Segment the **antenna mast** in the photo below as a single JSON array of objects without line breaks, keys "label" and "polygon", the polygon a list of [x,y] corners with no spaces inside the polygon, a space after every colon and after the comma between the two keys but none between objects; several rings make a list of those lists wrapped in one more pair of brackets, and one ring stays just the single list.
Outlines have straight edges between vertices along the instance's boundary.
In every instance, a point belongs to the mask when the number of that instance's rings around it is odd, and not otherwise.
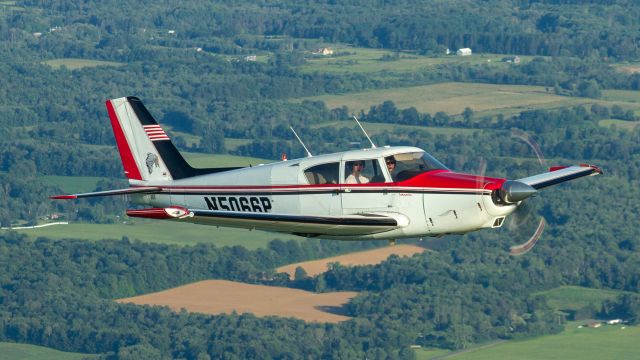
[{"label": "antenna mast", "polygon": [[368,135],[365,130],[360,123],[355,115],[353,115],[353,117],[356,122],[363,132],[371,144],[371,148],[376,148],[376,146],[372,141],[370,137]]},{"label": "antenna mast", "polygon": [[295,131],[291,125],[290,128],[294,135],[300,143],[305,150],[307,154],[307,157],[312,157],[312,155],[308,149],[300,138]]}]

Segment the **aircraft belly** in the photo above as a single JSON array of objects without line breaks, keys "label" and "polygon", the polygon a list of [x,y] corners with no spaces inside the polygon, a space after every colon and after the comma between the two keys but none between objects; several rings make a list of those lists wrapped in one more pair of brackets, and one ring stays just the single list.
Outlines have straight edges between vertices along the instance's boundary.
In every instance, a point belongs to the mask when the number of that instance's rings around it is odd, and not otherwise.
[{"label": "aircraft belly", "polygon": [[336,235],[351,236],[366,235],[380,232],[384,232],[396,228],[395,226],[378,226],[336,225],[314,224],[299,222],[269,221],[259,220],[233,219],[217,218],[194,216],[194,217],[182,220],[187,222],[204,225],[231,227],[270,231],[309,236],[329,236]]}]

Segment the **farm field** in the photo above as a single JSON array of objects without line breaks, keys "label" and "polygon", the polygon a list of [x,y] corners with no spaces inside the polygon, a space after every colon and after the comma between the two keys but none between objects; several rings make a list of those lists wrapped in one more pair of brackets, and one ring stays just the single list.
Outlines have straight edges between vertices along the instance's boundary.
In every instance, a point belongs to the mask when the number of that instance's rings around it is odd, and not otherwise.
[{"label": "farm field", "polygon": [[120,239],[126,236],[132,241],[136,240],[153,243],[179,245],[193,245],[202,243],[213,244],[219,247],[240,245],[250,250],[266,247],[269,241],[274,239],[289,240],[303,240],[303,238],[292,235],[272,233],[259,231],[251,231],[246,229],[220,228],[209,226],[161,221],[141,220],[137,220],[131,224],[79,224],[59,225],[36,229],[15,230],[19,232],[25,234],[34,239],[38,237],[45,237],[53,239],[77,239],[95,241],[106,239]]},{"label": "farm field", "polygon": [[241,167],[253,165],[270,163],[276,161],[274,160],[231,155],[221,154],[209,154],[199,153],[181,152],[185,159],[194,167]]},{"label": "farm field", "polygon": [[621,291],[600,289],[595,289],[576,286],[562,286],[557,288],[537,293],[536,295],[546,296],[549,306],[558,310],[577,310],[590,304],[594,305],[595,309],[599,309],[601,303],[606,300],[615,298],[622,293]]},{"label": "farm field", "polygon": [[[565,330],[561,334],[538,337],[534,339],[522,341],[509,341],[489,346],[450,355],[447,359],[463,360],[506,359],[540,360],[547,359],[587,360],[594,359],[635,359],[640,358],[640,347],[637,342],[640,337],[640,327],[636,326],[612,325],[603,325],[602,327],[593,329],[584,327],[578,328],[582,323],[577,322],[568,324]],[[422,359],[428,358],[418,357]]]},{"label": "farm field", "polygon": [[188,311],[211,314],[230,313],[234,311],[238,313],[251,313],[261,317],[266,316],[294,317],[307,321],[337,323],[351,318],[334,312],[340,312],[340,308],[356,295],[356,292],[339,292],[318,294],[301,290],[279,287],[246,284],[237,282],[218,280],[207,280],[159,292],[135,297],[117,300],[118,302],[167,306],[176,311],[183,309]]},{"label": "farm field", "polygon": [[[568,106],[585,105],[596,103],[608,106],[619,105],[626,109],[640,110],[640,103],[633,100],[632,95],[625,91],[604,91],[603,99],[594,99],[556,95],[542,86],[514,85],[502,85],[475,83],[460,83],[451,82],[429,85],[375,90],[341,95],[326,95],[304,98],[304,99],[325,101],[328,108],[347,106],[351,112],[356,112],[361,110],[368,111],[371,106],[378,105],[387,100],[393,101],[398,109],[414,107],[420,112],[434,114],[441,111],[451,115],[461,114],[467,106],[479,116],[501,114],[510,115],[533,109],[549,109]],[[299,101],[304,100],[300,98],[293,101]]]},{"label": "farm field", "polygon": [[55,69],[59,69],[63,66],[70,70],[74,70],[83,68],[87,67],[106,66],[124,66],[124,63],[109,61],[104,61],[84,59],[72,58],[62,58],[60,59],[56,59],[44,61],[44,63],[50,66]]},{"label": "farm field", "polygon": [[[428,131],[435,135],[442,135],[449,136],[457,134],[464,135],[472,135],[476,132],[490,131],[486,129],[463,128],[447,127],[436,127],[413,125],[382,123],[366,122],[362,124],[369,134],[375,134],[387,131],[393,131],[396,129],[401,128],[407,130]],[[315,128],[331,127],[339,129],[342,128],[354,128],[358,131],[361,131],[353,121],[334,121],[332,122],[318,124],[313,126]]]},{"label": "farm field", "polygon": [[23,344],[4,342],[0,342],[0,352],[2,359],[7,360],[77,360],[90,358],[94,358],[96,356],[89,354],[82,354],[78,353],[64,352],[49,348],[27,344]]},{"label": "farm field", "polygon": [[329,258],[286,265],[276,269],[277,272],[283,272],[289,274],[290,278],[294,278],[295,271],[297,267],[302,267],[309,276],[315,276],[328,270],[328,265],[332,263],[339,263],[344,266],[371,265],[380,263],[384,261],[392,255],[403,256],[412,256],[423,252],[427,249],[413,245],[397,245],[395,246],[390,246],[359,252],[352,253]]},{"label": "farm field", "polygon": [[[400,52],[397,59],[389,61],[382,60],[383,56],[392,57],[396,53],[389,50],[353,47],[345,45],[329,45],[336,55],[342,53],[346,55],[307,58],[301,69],[306,72],[341,73],[380,73],[384,76],[388,76],[392,73],[405,73],[434,68],[441,64],[453,64],[457,63],[472,64],[493,63],[497,66],[510,66],[510,64],[502,63],[501,59],[507,55],[499,54],[477,54],[467,57],[461,57],[453,55],[429,56],[406,52]],[[533,58],[528,56],[521,56],[521,61],[526,62]]]},{"label": "farm field", "polygon": [[78,176],[66,176],[46,175],[41,177],[45,182],[51,185],[60,187],[64,192],[69,193],[90,192],[95,190],[98,182],[107,178],[98,177]]},{"label": "farm field", "polygon": [[639,124],[640,126],[640,121],[629,121],[614,119],[606,119],[604,120],[600,120],[598,124],[601,126],[606,127],[610,127],[615,126],[619,129],[629,130],[629,131],[633,130],[638,127]]}]

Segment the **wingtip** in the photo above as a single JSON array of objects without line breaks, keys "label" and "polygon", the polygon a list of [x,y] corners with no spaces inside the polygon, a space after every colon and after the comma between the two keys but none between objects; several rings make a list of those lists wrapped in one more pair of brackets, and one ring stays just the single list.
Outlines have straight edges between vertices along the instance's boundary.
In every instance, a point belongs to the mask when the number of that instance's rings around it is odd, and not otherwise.
[{"label": "wingtip", "polygon": [[75,199],[79,198],[75,195],[57,195],[53,196],[50,196],[49,199],[57,200],[64,199]]},{"label": "wingtip", "polygon": [[592,175],[599,175],[603,174],[603,171],[598,167],[594,165],[588,164],[580,164],[581,167],[587,167],[592,169],[593,171]]}]

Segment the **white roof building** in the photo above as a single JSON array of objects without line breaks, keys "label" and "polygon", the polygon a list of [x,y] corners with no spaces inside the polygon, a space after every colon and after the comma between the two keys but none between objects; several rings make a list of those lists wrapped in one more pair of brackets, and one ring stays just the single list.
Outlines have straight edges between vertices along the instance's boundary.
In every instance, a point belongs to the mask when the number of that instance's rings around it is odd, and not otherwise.
[{"label": "white roof building", "polygon": [[458,50],[457,50],[456,54],[459,56],[471,56],[472,54],[472,50],[469,48],[462,48]]}]

